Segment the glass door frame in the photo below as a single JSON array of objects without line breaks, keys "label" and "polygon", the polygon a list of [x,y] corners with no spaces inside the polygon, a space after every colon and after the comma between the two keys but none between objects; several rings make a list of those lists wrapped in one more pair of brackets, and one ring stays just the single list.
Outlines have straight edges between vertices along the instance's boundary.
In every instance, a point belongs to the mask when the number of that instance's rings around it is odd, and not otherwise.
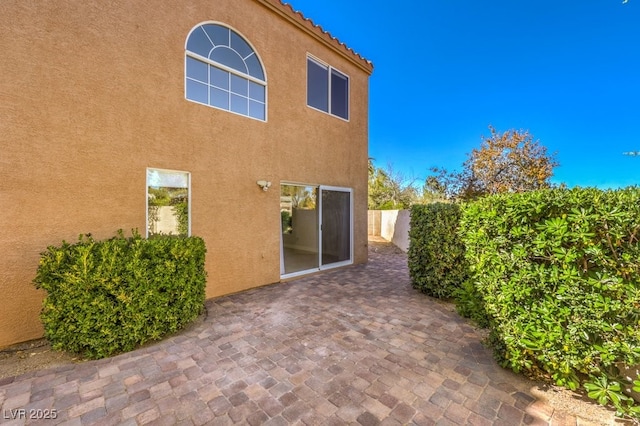
[{"label": "glass door frame", "polygon": [[[353,209],[353,190],[350,188],[320,185],[318,193],[319,205],[319,236],[318,240],[319,248],[319,269],[324,270],[353,264],[354,250],[353,238],[354,234]],[[323,245],[323,199],[322,195],[323,191],[345,192],[349,194],[349,259],[344,261],[335,262],[324,265],[322,261],[323,257],[322,247]]]},{"label": "glass door frame", "polygon": [[[284,238],[282,226],[282,222],[280,219],[280,275],[281,279],[288,279],[312,273],[353,264],[354,254],[354,210],[353,189],[351,188],[334,186],[311,184],[297,182],[283,181],[281,187],[285,185],[298,186],[304,186],[317,188],[317,198],[316,202],[318,219],[318,267],[287,273],[285,272],[284,247]],[[323,223],[322,218],[323,214],[322,195],[322,191],[329,191],[344,192],[349,194],[349,259],[323,265],[322,262]]]}]

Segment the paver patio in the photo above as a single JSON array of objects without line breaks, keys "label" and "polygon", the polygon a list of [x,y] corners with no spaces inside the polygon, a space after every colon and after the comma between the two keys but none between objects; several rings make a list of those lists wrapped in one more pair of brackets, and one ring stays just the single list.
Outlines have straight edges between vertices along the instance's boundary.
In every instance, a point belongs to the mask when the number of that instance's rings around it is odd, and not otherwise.
[{"label": "paver patio", "polygon": [[[431,424],[445,425],[590,424],[585,420],[558,411],[530,394],[531,383],[495,364],[489,350],[482,346],[479,334],[456,314],[411,288],[404,254],[380,254],[372,249],[368,265],[358,265],[207,301],[208,317],[192,328],[166,340],[117,357],[45,370],[0,380],[0,421],[9,424],[66,424],[70,425],[201,424],[333,425],[354,424],[370,425]],[[58,418],[46,421],[27,418],[31,414],[50,409],[55,410]]]}]

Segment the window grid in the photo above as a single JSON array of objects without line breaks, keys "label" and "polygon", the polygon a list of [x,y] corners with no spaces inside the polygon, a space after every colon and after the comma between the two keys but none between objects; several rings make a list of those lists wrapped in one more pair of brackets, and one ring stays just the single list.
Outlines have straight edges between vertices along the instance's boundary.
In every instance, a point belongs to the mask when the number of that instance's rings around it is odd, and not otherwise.
[{"label": "window grid", "polygon": [[[255,52],[242,37],[229,28],[215,24],[206,24],[198,27],[192,32],[187,41],[185,72],[185,90],[187,99],[196,102],[266,122],[266,81],[262,79],[264,75],[260,62]],[[227,64],[211,59],[216,53],[217,48],[222,60],[228,59]],[[190,51],[190,44],[192,49],[199,52]],[[217,37],[218,44],[213,40]]]},{"label": "window grid", "polygon": [[[187,76],[187,80],[206,86],[207,100],[190,98],[190,100],[208,105],[214,107],[258,119],[264,120],[266,108],[266,88],[262,82],[255,82],[253,78],[249,79],[244,76],[227,70],[223,70],[226,74],[226,87],[213,81],[211,77],[213,70],[220,70],[220,67],[210,64],[206,64],[208,68],[207,77],[206,81],[200,80]],[[233,75],[241,79],[241,83],[246,83],[246,95],[239,90],[233,88],[232,81]],[[251,91],[251,83],[263,89],[256,96],[252,96]],[[223,92],[226,97],[225,102],[215,102],[223,99],[219,97],[212,96],[212,92]],[[244,104],[240,106],[232,100],[242,98]]]}]

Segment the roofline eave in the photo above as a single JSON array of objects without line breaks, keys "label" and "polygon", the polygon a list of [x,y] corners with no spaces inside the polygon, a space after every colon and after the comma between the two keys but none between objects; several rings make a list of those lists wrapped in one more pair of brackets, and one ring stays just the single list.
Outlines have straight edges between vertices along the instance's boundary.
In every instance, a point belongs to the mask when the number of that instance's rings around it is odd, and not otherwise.
[{"label": "roofline eave", "polygon": [[279,0],[255,0],[292,24],[354,64],[370,76],[373,71],[373,63],[360,55],[326,31],[325,31],[318,25],[314,24],[312,20],[306,18],[299,12],[294,10],[291,5],[286,4]]}]

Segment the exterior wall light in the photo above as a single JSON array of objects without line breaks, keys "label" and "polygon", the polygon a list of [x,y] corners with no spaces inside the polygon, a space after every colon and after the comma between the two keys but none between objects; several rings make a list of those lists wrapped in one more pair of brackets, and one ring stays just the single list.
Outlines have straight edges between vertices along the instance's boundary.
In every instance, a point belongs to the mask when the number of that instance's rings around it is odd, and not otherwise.
[{"label": "exterior wall light", "polygon": [[257,185],[261,187],[263,191],[267,191],[271,185],[271,182],[269,181],[263,180],[259,180],[258,182],[257,180]]}]

